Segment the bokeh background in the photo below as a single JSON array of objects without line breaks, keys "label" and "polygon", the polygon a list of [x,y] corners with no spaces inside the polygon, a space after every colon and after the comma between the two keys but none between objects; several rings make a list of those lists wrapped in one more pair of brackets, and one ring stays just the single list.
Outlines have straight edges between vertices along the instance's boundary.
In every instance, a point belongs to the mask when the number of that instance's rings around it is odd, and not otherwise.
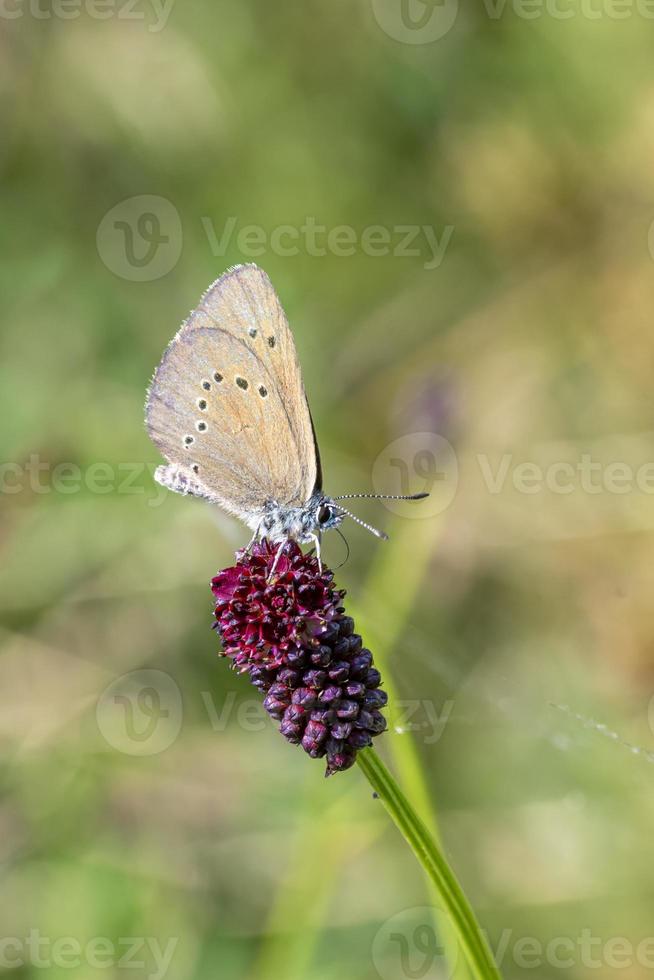
[{"label": "bokeh background", "polygon": [[[651,10],[643,3],[472,3],[370,0],[270,4],[264,0],[115,4],[11,0],[0,13],[1,322],[0,673],[1,802],[0,971],[23,977],[164,977],[176,980],[312,980],[466,976],[440,954],[424,877],[357,769],[324,781],[321,766],[284,742],[264,718],[250,687],[219,659],[207,582],[247,539],[247,530],[196,501],[162,493],[151,478],[159,457],[141,427],[144,391],[162,350],[207,285],[232,263],[256,260],[273,278],[296,334],[330,491],[432,488],[431,501],[398,510],[363,501],[355,512],[390,532],[388,545],[349,525],[350,558],[336,576],[392,691],[391,732],[378,741],[385,759],[442,839],[508,977],[642,979],[654,970],[652,906],[654,479],[652,408],[654,284],[650,223],[654,217],[654,82]],[[345,546],[333,535],[324,543],[327,562],[340,564]],[[306,220],[327,229],[312,241]]]}]

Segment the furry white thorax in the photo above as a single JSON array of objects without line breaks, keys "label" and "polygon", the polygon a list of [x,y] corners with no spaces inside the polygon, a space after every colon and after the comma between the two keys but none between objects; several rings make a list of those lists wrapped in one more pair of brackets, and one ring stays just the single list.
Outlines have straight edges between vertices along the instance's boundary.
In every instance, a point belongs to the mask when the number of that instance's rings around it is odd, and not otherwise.
[{"label": "furry white thorax", "polygon": [[311,497],[302,507],[292,507],[281,505],[275,500],[268,501],[260,511],[247,517],[246,522],[257,537],[264,537],[273,542],[280,542],[291,539],[303,544],[314,540],[319,532],[341,525],[345,515],[337,508],[331,498],[317,491]]}]

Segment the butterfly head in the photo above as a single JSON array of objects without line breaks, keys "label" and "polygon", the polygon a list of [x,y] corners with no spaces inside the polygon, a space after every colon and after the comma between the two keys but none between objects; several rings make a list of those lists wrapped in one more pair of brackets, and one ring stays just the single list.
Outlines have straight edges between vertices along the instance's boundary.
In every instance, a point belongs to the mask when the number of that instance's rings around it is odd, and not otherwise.
[{"label": "butterfly head", "polygon": [[317,530],[322,531],[338,527],[343,521],[346,515],[342,509],[337,507],[334,500],[326,496],[322,496],[318,505],[314,513],[314,519]]}]

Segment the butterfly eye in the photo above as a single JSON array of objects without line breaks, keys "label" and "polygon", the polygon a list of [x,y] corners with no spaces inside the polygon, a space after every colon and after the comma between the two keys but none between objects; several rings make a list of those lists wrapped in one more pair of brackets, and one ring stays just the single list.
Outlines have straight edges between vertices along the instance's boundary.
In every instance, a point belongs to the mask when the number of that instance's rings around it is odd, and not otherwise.
[{"label": "butterfly eye", "polygon": [[323,504],[319,509],[317,515],[318,523],[322,525],[328,522],[332,516],[332,512],[331,508]]}]

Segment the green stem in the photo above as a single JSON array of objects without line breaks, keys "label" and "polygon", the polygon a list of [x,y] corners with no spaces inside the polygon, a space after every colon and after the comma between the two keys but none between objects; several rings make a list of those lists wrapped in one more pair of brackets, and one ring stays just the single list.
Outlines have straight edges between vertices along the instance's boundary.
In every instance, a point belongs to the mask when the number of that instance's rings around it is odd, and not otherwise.
[{"label": "green stem", "polygon": [[407,841],[433,884],[455,929],[458,940],[476,980],[501,980],[501,976],[495,963],[489,946],[479,927],[471,907],[440,849],[380,758],[371,747],[360,751],[357,756],[357,762],[396,825]]}]

